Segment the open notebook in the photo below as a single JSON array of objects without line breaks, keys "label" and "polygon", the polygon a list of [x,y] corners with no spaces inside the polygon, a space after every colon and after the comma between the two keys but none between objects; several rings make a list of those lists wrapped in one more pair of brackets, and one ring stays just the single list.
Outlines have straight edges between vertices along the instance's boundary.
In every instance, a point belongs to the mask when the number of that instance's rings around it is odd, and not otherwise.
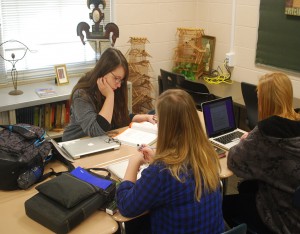
[{"label": "open notebook", "polygon": [[239,143],[241,136],[246,132],[237,128],[235,121],[234,108],[233,104],[232,97],[226,97],[224,98],[216,99],[212,101],[202,103],[202,109],[205,125],[206,131],[210,141],[214,144],[224,149],[228,150],[233,146]]},{"label": "open notebook", "polygon": [[[118,178],[121,180],[123,180],[128,164],[128,158],[127,160],[123,160],[109,165],[107,167],[108,170]],[[141,177],[141,173],[144,169],[148,167],[148,164],[145,164],[141,166],[139,171],[137,175],[137,179],[139,179]]]},{"label": "open notebook", "polygon": [[143,122],[139,123],[135,122],[132,122],[129,127],[124,131],[115,137],[114,138],[118,140],[124,144],[136,147],[137,145],[146,144],[150,145],[156,142],[157,138],[157,124],[153,124],[149,122]]}]

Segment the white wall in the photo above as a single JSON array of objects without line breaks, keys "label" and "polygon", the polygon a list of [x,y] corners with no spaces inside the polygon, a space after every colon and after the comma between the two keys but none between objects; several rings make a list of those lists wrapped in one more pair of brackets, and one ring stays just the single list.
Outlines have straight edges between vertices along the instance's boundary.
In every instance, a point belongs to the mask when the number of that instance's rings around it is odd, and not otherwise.
[{"label": "white wall", "polygon": [[[153,68],[153,72],[152,76],[156,78],[159,73],[159,68],[172,69],[172,60],[176,43],[176,29],[179,27],[203,28],[206,35],[216,36],[216,46],[214,63],[213,68],[215,69],[224,62],[226,53],[230,51],[231,47],[235,53],[235,65],[232,71],[232,79],[256,84],[260,76],[264,74],[275,70],[255,66],[255,59],[257,35],[259,20],[259,0],[157,0],[114,0],[114,22],[119,26],[120,32],[120,38],[117,39],[116,46],[125,53],[129,50],[129,37],[133,36],[140,37],[147,37],[150,43],[146,45],[147,52],[151,55],[150,62]],[[300,98],[300,74],[294,74],[286,72],[292,80],[294,89],[294,96]],[[233,3],[235,3],[235,21],[232,28],[232,21]],[[234,36],[230,36],[233,29]]]},{"label": "white wall", "polygon": [[130,37],[146,37],[150,43],[146,44],[146,50],[152,57],[149,59],[154,72],[150,75],[155,78],[153,82],[156,90],[156,82],[157,77],[160,73],[159,68],[171,69],[173,65],[172,60],[175,48],[177,44],[176,39],[176,35],[177,27],[194,27],[196,20],[196,1],[194,0],[181,1],[177,0],[114,0],[114,22],[118,25],[120,32],[120,36],[116,42],[116,47],[120,49],[123,53],[126,53],[130,47],[129,41]]},{"label": "white wall", "polygon": [[[204,28],[207,35],[216,36],[216,47],[214,63],[214,68],[223,63],[226,53],[230,51],[231,43],[233,39],[233,50],[235,53],[235,65],[232,71],[232,80],[245,81],[251,83],[256,84],[260,76],[266,73],[276,71],[275,69],[259,67],[255,65],[256,46],[259,21],[259,10],[260,0],[197,0],[197,13],[196,26]],[[292,80],[294,91],[294,96],[300,99],[300,74],[284,71]],[[235,20],[233,30],[234,34],[233,38],[231,35],[232,29],[232,15],[234,2],[235,4]]]}]

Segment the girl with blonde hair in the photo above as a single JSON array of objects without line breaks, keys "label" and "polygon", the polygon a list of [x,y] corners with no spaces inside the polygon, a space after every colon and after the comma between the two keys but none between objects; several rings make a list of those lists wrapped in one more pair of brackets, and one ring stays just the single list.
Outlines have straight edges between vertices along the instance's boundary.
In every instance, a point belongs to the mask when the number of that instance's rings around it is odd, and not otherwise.
[{"label": "girl with blonde hair", "polygon": [[244,178],[247,182],[246,190],[249,190],[249,181],[251,181],[253,190],[235,195],[225,196],[223,203],[224,218],[231,225],[235,225],[234,220],[247,223],[249,228],[259,233],[299,233],[300,227],[300,210],[294,207],[292,203],[292,199],[294,191],[300,184],[300,115],[294,111],[293,104],[293,91],[292,84],[288,76],[282,73],[272,73],[262,76],[259,81],[257,87],[259,118],[258,125],[236,146],[230,149],[227,162],[229,168],[239,177]]},{"label": "girl with blonde hair", "polygon": [[[149,211],[151,223],[151,233],[220,233],[224,230],[224,226],[222,212],[222,198],[219,175],[220,167],[218,157],[214,149],[208,140],[202,128],[198,114],[193,100],[187,92],[177,89],[172,89],[164,92],[159,96],[156,105],[156,112],[158,116],[158,136],[157,140],[156,151],[145,145],[140,149],[143,155],[137,155],[130,158],[129,163],[124,180],[117,189],[117,201],[119,210],[123,216],[134,217],[139,215],[146,211]],[[143,170],[139,181],[136,176],[140,166],[146,162],[150,162],[149,167]]]}]

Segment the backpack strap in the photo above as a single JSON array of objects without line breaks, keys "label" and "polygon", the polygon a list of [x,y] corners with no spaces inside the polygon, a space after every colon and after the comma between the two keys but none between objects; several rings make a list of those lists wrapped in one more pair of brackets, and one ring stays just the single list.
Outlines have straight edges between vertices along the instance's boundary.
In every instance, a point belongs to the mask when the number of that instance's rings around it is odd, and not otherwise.
[{"label": "backpack strap", "polygon": [[14,132],[19,134],[25,138],[29,140],[32,139],[39,138],[39,136],[33,131],[28,128],[27,129],[25,124],[24,126],[18,125],[0,125],[0,127],[5,128],[3,129],[8,129],[9,131]]},{"label": "backpack strap", "polygon": [[67,167],[67,171],[56,172],[53,168],[49,168],[52,170],[49,172],[44,174],[41,178],[39,182],[40,182],[54,175],[55,176],[57,176],[65,172],[69,172],[76,168],[74,166],[71,162],[71,159],[67,158],[65,154],[62,152],[60,146],[56,143],[57,142],[48,136],[49,137],[48,140],[52,146],[52,158],[53,158],[61,162]]}]

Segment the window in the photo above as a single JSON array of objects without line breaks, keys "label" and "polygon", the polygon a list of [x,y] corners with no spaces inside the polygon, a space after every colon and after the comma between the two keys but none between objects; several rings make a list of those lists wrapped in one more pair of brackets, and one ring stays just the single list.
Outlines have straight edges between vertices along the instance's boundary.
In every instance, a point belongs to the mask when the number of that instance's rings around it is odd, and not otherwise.
[{"label": "window", "polygon": [[[93,5],[88,9],[86,0],[0,0],[0,44],[9,40],[16,40],[21,42],[27,46],[30,50],[22,60],[17,61],[15,65],[19,75],[19,80],[55,77],[54,65],[59,64],[66,64],[69,75],[81,74],[91,68],[95,63],[95,53],[91,46],[87,43],[83,45],[76,31],[78,23],[85,22],[89,24],[91,30],[93,22],[89,19],[89,15],[92,11]],[[0,83],[4,83],[11,82],[10,72],[12,68],[12,64],[0,58]],[[20,43],[5,43],[5,46],[1,46],[0,51],[1,55],[7,59],[11,59],[12,51],[24,51],[24,47],[15,47]],[[103,5],[98,6],[105,15],[104,25],[110,22],[111,16],[111,5],[110,1],[106,1],[106,7],[103,11]]]}]

